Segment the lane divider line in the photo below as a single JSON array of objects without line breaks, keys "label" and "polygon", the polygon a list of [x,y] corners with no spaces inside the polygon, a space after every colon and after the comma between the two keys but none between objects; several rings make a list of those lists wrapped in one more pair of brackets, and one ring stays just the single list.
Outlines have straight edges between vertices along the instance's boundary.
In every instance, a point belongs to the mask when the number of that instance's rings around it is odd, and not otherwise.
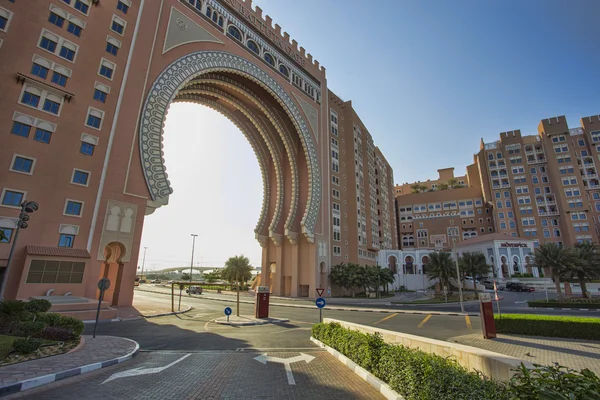
[{"label": "lane divider line", "polygon": [[383,318],[384,319],[377,320],[379,321],[374,322],[374,325],[376,325],[380,323],[390,319],[398,315],[398,313],[395,313]]},{"label": "lane divider line", "polygon": [[430,315],[427,315],[417,327],[420,328],[422,328],[427,321],[432,317],[432,314],[428,314]]}]

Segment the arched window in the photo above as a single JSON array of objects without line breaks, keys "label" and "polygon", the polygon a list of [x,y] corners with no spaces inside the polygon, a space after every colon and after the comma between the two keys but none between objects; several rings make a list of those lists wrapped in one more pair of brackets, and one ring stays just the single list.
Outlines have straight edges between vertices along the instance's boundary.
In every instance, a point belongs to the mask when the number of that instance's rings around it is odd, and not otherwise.
[{"label": "arched window", "polygon": [[258,45],[253,41],[252,40],[248,40],[247,45],[248,48],[252,51],[257,54],[261,53],[260,52]]},{"label": "arched window", "polygon": [[215,12],[213,12],[212,18],[213,22],[217,23],[218,19],[218,14]]},{"label": "arched window", "polygon": [[554,236],[557,237],[561,237],[560,229],[556,228],[554,230]]},{"label": "arched window", "polygon": [[273,57],[268,53],[265,53],[264,56],[265,61],[273,66],[275,66],[275,61]]},{"label": "arched window", "polygon": [[543,230],[543,234],[544,238],[549,238],[551,236],[550,231],[550,230],[546,228]]},{"label": "arched window", "polygon": [[206,15],[209,19],[210,18],[212,17],[212,9],[211,7],[207,7],[206,11]]},{"label": "arched window", "polygon": [[284,65],[283,64],[279,66],[279,71],[285,76],[289,78],[289,72],[288,68]]},{"label": "arched window", "polygon": [[218,25],[221,27],[223,27],[224,23],[224,21],[223,17],[219,17],[218,21]]},{"label": "arched window", "polygon": [[235,26],[231,25],[228,28],[228,33],[235,38],[240,41],[242,40],[242,37],[240,32]]},{"label": "arched window", "polygon": [[596,211],[600,211],[600,202],[595,202],[595,207]]}]

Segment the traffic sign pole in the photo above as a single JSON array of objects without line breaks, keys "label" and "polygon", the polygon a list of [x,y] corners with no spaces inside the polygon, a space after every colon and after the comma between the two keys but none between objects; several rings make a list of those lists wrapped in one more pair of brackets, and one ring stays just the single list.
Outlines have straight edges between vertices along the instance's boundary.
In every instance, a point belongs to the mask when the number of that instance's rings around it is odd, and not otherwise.
[{"label": "traffic sign pole", "polygon": [[322,308],[319,308],[320,314],[320,323],[324,322],[323,321],[322,314]]},{"label": "traffic sign pole", "polygon": [[501,318],[501,315],[500,306],[498,293],[496,280],[495,282],[494,280],[494,285],[495,299],[497,304],[498,314],[499,318]]},{"label": "traffic sign pole", "polygon": [[104,291],[110,287],[110,280],[107,278],[103,278],[99,280],[97,285],[100,291],[98,306],[95,321],[93,333],[93,338],[97,337],[96,336],[97,325],[98,323],[101,306],[102,301],[103,299]]},{"label": "traffic sign pole", "polygon": [[229,318],[232,313],[232,309],[230,307],[226,307],[224,310],[224,312],[227,317],[227,322],[229,322]]},{"label": "traffic sign pole", "polygon": [[320,316],[320,323],[322,323],[322,309],[325,307],[326,303],[325,299],[321,297],[320,297],[316,299],[315,303],[318,308],[319,308]]}]

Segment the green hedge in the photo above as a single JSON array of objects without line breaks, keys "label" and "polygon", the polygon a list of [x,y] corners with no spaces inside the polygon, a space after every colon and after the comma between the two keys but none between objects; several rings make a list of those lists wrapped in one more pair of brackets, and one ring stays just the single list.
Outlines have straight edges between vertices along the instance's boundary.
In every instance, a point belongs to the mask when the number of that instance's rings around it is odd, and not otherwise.
[{"label": "green hedge", "polygon": [[522,363],[510,382],[499,382],[490,380],[483,376],[469,371],[452,359],[401,346],[385,343],[379,334],[371,335],[344,328],[338,323],[321,324],[313,325],[312,336],[327,345],[335,349],[386,383],[395,391],[407,400],[538,400],[542,399],[571,400],[585,400],[600,399],[600,378],[587,369],[578,372],[558,365],[550,366],[535,365],[534,369],[528,371]]},{"label": "green hedge", "polygon": [[477,374],[468,371],[453,360],[401,346],[397,346],[384,343],[380,335],[369,335],[343,328],[337,323],[313,325],[312,336],[343,354],[388,384],[394,390],[408,400],[416,399],[423,400],[470,400],[474,399],[507,400],[513,398],[506,390],[506,384],[488,380]]},{"label": "green hedge", "polygon": [[600,309],[600,303],[572,302],[567,303],[563,302],[560,303],[555,300],[551,300],[547,302],[545,301],[528,301],[528,307],[545,308],[579,308],[596,309]]},{"label": "green hedge", "polygon": [[594,340],[600,340],[600,318],[593,318],[562,316],[530,315],[522,314],[502,314],[501,317],[495,316],[496,327],[497,333],[518,334],[523,335],[555,337]]}]

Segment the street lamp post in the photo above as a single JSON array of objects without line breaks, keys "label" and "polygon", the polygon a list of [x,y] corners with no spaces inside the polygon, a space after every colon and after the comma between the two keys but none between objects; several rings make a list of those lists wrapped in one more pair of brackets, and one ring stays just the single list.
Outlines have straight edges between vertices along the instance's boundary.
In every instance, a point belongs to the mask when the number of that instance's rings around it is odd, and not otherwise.
[{"label": "street lamp post", "polygon": [[144,275],[145,257],[146,255],[147,247],[144,247],[143,263],[142,266],[141,274],[140,279],[140,284],[143,279]]},{"label": "street lamp post", "polygon": [[457,280],[459,292],[461,311],[463,313],[465,312],[464,307],[462,289],[462,283],[461,283],[459,267],[458,258],[456,248],[456,239],[454,238],[452,239],[453,243],[453,249],[455,261],[456,270],[457,276]]},{"label": "street lamp post", "polygon": [[20,229],[26,229],[28,226],[27,222],[30,218],[28,214],[37,211],[39,208],[39,204],[33,201],[26,201],[21,204],[21,210],[17,224],[17,226],[9,254],[6,267],[5,272],[2,279],[2,283],[0,287],[0,300],[4,300],[4,293],[8,279],[9,272],[15,249],[17,240],[19,235]]},{"label": "street lamp post", "polygon": [[[192,254],[191,258],[190,271],[190,287],[191,287],[193,272],[193,264],[194,254],[195,242],[195,238],[199,235],[195,234],[191,234],[191,235],[193,238]],[[189,293],[190,297],[192,295],[192,291],[190,288]]]}]

